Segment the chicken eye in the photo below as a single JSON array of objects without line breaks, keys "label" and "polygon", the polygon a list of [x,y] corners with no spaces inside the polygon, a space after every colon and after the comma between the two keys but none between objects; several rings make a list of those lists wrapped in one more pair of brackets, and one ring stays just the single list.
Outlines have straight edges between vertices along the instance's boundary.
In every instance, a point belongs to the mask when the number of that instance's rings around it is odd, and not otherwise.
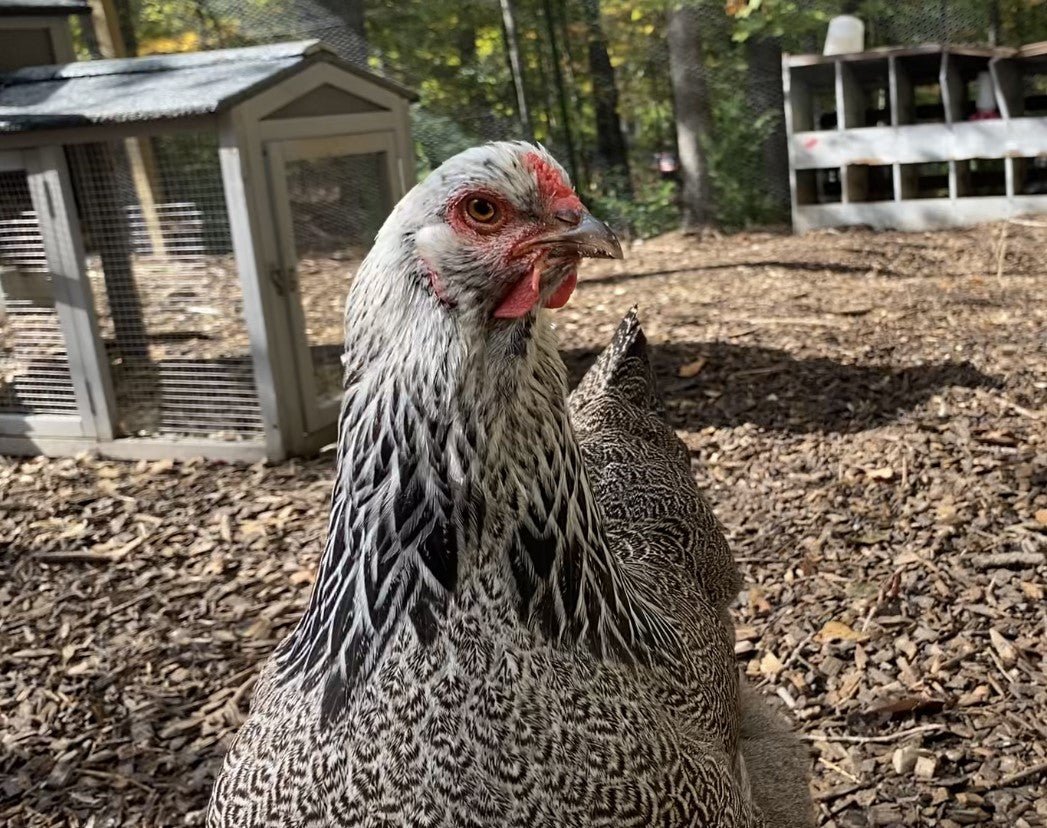
[{"label": "chicken eye", "polygon": [[495,204],[484,198],[475,197],[468,199],[466,206],[466,210],[470,218],[480,223],[489,224],[493,222],[497,219],[499,211]]}]

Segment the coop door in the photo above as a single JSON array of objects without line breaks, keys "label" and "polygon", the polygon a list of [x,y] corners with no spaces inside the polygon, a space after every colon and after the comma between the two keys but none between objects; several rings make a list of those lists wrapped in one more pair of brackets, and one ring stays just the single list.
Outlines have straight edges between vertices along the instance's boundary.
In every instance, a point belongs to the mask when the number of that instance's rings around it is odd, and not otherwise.
[{"label": "coop door", "polygon": [[281,264],[272,275],[278,291],[286,299],[294,341],[298,382],[303,404],[303,419],[307,432],[315,432],[335,424],[341,397],[345,299],[353,277],[393,205],[402,194],[393,132],[276,142],[268,145],[273,202],[277,220]]},{"label": "coop door", "polygon": [[82,277],[78,235],[71,218],[71,194],[63,157],[52,151],[0,152],[0,450],[6,438],[45,440],[108,438],[99,343],[89,309],[90,291]]}]

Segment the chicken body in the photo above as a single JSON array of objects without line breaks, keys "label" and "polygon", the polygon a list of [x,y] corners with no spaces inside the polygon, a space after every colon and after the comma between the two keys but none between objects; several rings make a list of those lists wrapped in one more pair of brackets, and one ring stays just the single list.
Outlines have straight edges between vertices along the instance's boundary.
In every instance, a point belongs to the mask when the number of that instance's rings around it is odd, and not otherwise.
[{"label": "chicken body", "polygon": [[[541,304],[557,305],[573,286],[574,251],[615,249],[579,212],[556,162],[533,148],[515,144],[471,151],[447,164],[394,210],[354,284],[347,313],[347,375],[329,539],[309,608],[298,627],[262,672],[250,711],[218,778],[207,821],[212,828],[347,828],[359,826],[578,826],[768,826],[753,800],[738,743],[739,697],[727,605],[738,588],[734,565],[715,520],[691,477],[687,453],[659,413],[638,323],[631,314],[568,406],[563,365]],[[498,225],[511,245],[486,226],[492,203],[522,225]],[[528,259],[536,237],[546,245]]]}]

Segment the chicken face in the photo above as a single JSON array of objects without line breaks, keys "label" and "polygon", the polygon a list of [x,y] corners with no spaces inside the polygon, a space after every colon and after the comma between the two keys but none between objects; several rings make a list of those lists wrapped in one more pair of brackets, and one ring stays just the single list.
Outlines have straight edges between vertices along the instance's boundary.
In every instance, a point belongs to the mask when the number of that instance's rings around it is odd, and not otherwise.
[{"label": "chicken face", "polygon": [[566,304],[577,282],[577,268],[582,257],[621,258],[621,247],[612,230],[585,210],[562,168],[544,149],[521,143],[495,143],[469,150],[447,161],[418,187],[425,215],[414,235],[415,250],[434,294],[445,306],[473,310],[493,319],[523,319],[539,306],[558,308]]}]

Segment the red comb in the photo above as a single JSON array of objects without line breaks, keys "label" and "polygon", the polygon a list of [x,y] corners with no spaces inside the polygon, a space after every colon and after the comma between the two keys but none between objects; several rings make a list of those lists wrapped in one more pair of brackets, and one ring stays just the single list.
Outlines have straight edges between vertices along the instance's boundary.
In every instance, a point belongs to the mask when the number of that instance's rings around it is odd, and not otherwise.
[{"label": "red comb", "polygon": [[536,177],[540,193],[550,201],[562,200],[571,200],[581,207],[581,203],[572,187],[567,184],[559,170],[540,154],[532,152],[525,155],[525,162]]}]

